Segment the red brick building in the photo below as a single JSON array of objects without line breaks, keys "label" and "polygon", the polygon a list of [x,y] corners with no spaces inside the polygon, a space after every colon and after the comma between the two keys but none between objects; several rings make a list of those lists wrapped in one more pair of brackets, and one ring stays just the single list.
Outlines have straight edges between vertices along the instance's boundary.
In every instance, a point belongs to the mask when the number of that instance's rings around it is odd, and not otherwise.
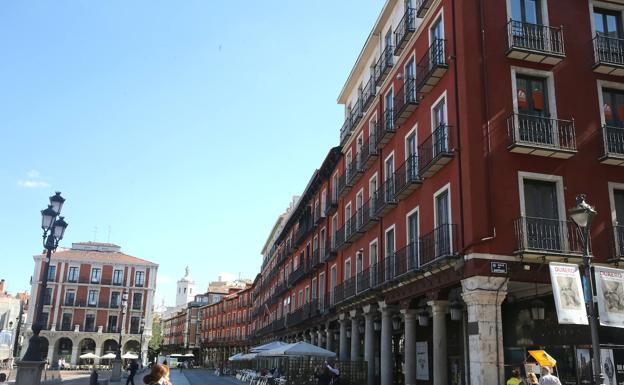
[{"label": "red brick building", "polygon": [[[72,249],[60,249],[52,255],[48,278],[47,291],[43,297],[44,304],[43,317],[46,328],[40,333],[44,340],[44,354],[50,362],[55,363],[60,358],[64,358],[68,364],[78,364],[81,353],[92,352],[99,356],[117,351],[119,326],[122,330],[122,352],[131,351],[137,354],[142,354],[144,362],[147,355],[147,346],[151,337],[153,298],[156,286],[157,264],[121,252],[121,247],[110,243],[82,242],[72,244]],[[42,274],[44,254],[34,256],[35,264],[32,287],[32,293],[37,293]],[[32,306],[29,306],[25,328],[30,332],[37,301],[42,300],[34,294]],[[128,295],[127,311],[120,322],[122,296],[125,290]]]}]

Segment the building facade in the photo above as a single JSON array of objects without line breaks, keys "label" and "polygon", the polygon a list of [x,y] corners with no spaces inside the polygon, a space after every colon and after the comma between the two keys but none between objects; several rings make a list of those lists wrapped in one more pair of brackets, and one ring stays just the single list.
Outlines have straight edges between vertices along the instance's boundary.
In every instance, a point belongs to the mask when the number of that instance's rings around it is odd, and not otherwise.
[{"label": "building facade", "polygon": [[[80,355],[91,352],[99,356],[117,351],[120,328],[122,336],[122,353],[131,352],[142,356],[142,361],[146,362],[149,341],[151,337],[153,303],[158,265],[148,261],[122,253],[120,246],[108,243],[82,242],[72,244],[71,249],[60,249],[53,254],[50,263],[47,290],[42,299],[36,294],[27,314],[25,344],[30,336],[37,301],[44,300],[43,318],[45,327],[39,336],[43,337],[42,355],[53,364],[63,357],[67,364],[78,364]],[[35,266],[32,283],[32,292],[38,293],[39,282],[42,278],[44,254],[34,256]],[[128,295],[127,309],[123,315],[121,309],[122,295],[125,290]],[[26,352],[27,346],[21,351]]]},{"label": "building facade", "polygon": [[188,266],[185,269],[185,275],[177,282],[176,303],[176,307],[184,307],[187,303],[192,302],[196,293],[193,293],[194,287],[194,282],[190,275],[190,270]]},{"label": "building facade", "polygon": [[[338,352],[341,360],[367,360],[370,384],[501,384],[513,368],[523,365],[528,349],[545,349],[558,360],[559,378],[570,384],[587,383],[590,338],[587,326],[559,325],[553,302],[548,263],[558,261],[581,264],[580,236],[566,216],[578,193],[585,193],[598,211],[591,233],[593,262],[610,266],[624,258],[624,107],[623,3],[616,1],[513,0],[490,2],[481,0],[387,0],[339,96],[338,102],[345,106],[345,120],[340,130],[340,146],[332,148],[279,230],[273,229],[265,246],[262,270],[252,289],[251,344],[273,339],[306,340]],[[600,326],[601,345],[616,365],[624,365],[624,338],[618,329]],[[241,349],[237,344],[220,346],[221,357]],[[202,336],[213,332],[210,322]]]},{"label": "building facade", "polygon": [[6,281],[3,279],[0,280],[0,360],[11,360],[15,357],[20,345],[19,332],[24,321],[24,312],[27,307],[29,297],[27,293],[18,293],[14,295],[9,294],[6,290]]}]

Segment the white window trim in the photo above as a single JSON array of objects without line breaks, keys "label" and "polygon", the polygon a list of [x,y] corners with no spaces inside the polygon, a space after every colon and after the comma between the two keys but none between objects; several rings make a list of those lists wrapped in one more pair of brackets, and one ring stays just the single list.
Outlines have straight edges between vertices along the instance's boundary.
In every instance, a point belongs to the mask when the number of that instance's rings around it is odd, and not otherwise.
[{"label": "white window trim", "polygon": [[433,133],[437,126],[434,126],[433,121],[434,123],[434,115],[435,117],[434,109],[443,99],[444,101],[444,121],[447,125],[448,123],[448,107],[447,90],[445,89],[437,99],[431,104],[430,109],[430,120],[431,132]]},{"label": "white window trim", "polygon": [[388,256],[387,237],[388,232],[393,231],[393,242],[396,253],[396,245],[397,247],[396,240],[396,226],[397,225],[393,224],[392,225],[387,227],[384,231],[384,258],[385,260]]},{"label": "white window trim", "polygon": [[[351,272],[352,268],[351,263],[351,257],[349,257],[344,261],[343,268],[343,282],[347,279],[351,278]],[[348,270],[349,275],[348,277],[344,276],[347,271],[347,264],[349,264],[349,272]]]},{"label": "white window trim", "polygon": [[146,273],[145,269],[137,269],[135,268],[133,280],[133,286],[137,287],[136,285],[136,279],[138,271],[143,273],[143,285],[138,287],[143,287],[143,288],[147,287],[146,277]]},{"label": "white window trim", "polygon": [[372,134],[376,133],[375,132],[370,129],[373,128],[374,129],[376,124],[378,123],[378,119],[377,112],[376,109],[374,113],[373,113],[368,121],[369,122],[368,127],[368,137],[370,140],[371,134]]},{"label": "white window trim", "polygon": [[392,102],[393,102],[391,107],[394,108],[394,85],[390,86],[386,93],[384,93],[383,97],[384,115],[383,119],[385,119],[385,112],[387,109],[386,101],[389,94],[391,94],[392,98]]},{"label": "white window trim", "polygon": [[[615,203],[614,190],[620,190],[624,191],[624,183],[610,182],[608,182],[609,198],[610,202],[611,214],[611,218],[613,226],[617,225],[617,219]],[[624,223],[623,223],[619,225],[624,225]]]},{"label": "white window trim", "polygon": [[558,205],[558,215],[560,221],[565,221],[567,217],[566,212],[566,208],[564,190],[563,177],[558,175],[556,175],[518,171],[518,182],[520,205],[520,215],[525,218],[526,214],[524,188],[524,179],[555,182],[556,186]]},{"label": "white window trim", "polygon": [[379,245],[378,238],[376,238],[369,242],[369,251],[368,264],[369,268],[372,264],[371,261],[372,253],[371,251],[373,247],[374,245],[376,250],[376,255],[377,259],[376,263],[379,262]]},{"label": "white window trim", "polygon": [[[549,26],[549,22],[548,7],[547,0],[541,0],[542,25]],[[507,21],[511,19],[512,19],[512,14],[511,1],[513,0],[506,0],[507,20]]]},{"label": "white window trim", "polygon": [[433,206],[434,222],[434,229],[439,226],[437,215],[436,202],[437,197],[444,192],[448,190],[448,195],[449,199],[448,200],[449,224],[453,224],[452,213],[452,203],[451,186],[450,182],[449,182],[436,191],[433,195]]},{"label": "white window trim", "polygon": [[604,103],[603,92],[604,88],[614,89],[624,91],[624,83],[621,83],[603,80],[597,80],[598,99],[600,115],[601,122],[601,126],[604,126],[606,123],[604,112]]},{"label": "white window trim", "polygon": [[441,7],[437,14],[431,19],[432,21],[428,25],[427,32],[429,45],[427,46],[430,47],[432,43],[431,38],[431,27],[439,20],[441,21],[441,25],[443,33],[445,30],[444,12],[444,7]]},{"label": "white window trim", "polygon": [[518,74],[536,77],[541,77],[546,79],[547,93],[549,108],[550,118],[556,119],[558,116],[556,106],[557,106],[556,99],[554,77],[553,72],[522,67],[511,66],[512,94],[513,112],[517,114],[518,112],[517,86],[516,81],[516,75]]},{"label": "white window trim", "polygon": [[[405,63],[403,66],[403,81],[405,81],[405,75],[407,66],[411,59],[413,61],[414,71],[414,76],[416,76],[417,64],[417,62],[415,54],[416,53],[415,50],[412,50],[412,54],[407,56],[406,55]],[[415,83],[414,86],[416,87]]]},{"label": "white window trim", "polygon": [[416,239],[420,239],[420,229],[421,231],[419,205],[417,205],[410,211],[406,214],[405,218],[406,230],[405,235],[406,233],[406,245],[409,238],[409,217],[414,214],[417,214],[417,226],[418,234],[416,234]]},{"label": "white window trim", "polygon": [[405,134],[404,139],[404,159],[407,160],[408,154],[408,137],[410,137],[413,133],[414,135],[416,145],[417,146],[416,151],[418,150],[418,123],[417,123]]},{"label": "white window trim", "polygon": [[368,185],[369,195],[368,193],[369,198],[372,198],[376,190],[374,191],[372,191],[371,187],[371,183],[374,179],[375,180],[377,189],[379,189],[379,182],[378,173],[377,171],[369,178]]},{"label": "white window trim", "polygon": [[384,181],[383,184],[388,178],[387,174],[386,176],[387,163],[390,158],[392,158],[393,174],[396,170],[396,160],[394,156],[394,149],[393,151],[389,153],[387,157],[384,159],[383,170]]},{"label": "white window trim", "polygon": [[[364,188],[362,187],[356,194],[356,201],[355,199],[356,205],[356,211],[357,211],[363,207],[364,201]],[[357,200],[359,196],[363,205],[358,208],[357,205]]]}]

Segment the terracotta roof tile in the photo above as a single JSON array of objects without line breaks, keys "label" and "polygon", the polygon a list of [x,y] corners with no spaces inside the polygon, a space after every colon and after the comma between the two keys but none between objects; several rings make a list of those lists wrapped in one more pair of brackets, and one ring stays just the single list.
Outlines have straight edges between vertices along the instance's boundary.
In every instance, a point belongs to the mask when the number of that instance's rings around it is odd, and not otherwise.
[{"label": "terracotta roof tile", "polygon": [[159,266],[155,263],[119,252],[99,251],[76,250],[72,249],[62,249],[64,250],[59,250],[52,255],[52,259],[63,259],[84,262],[97,262],[114,264],[115,263]]}]

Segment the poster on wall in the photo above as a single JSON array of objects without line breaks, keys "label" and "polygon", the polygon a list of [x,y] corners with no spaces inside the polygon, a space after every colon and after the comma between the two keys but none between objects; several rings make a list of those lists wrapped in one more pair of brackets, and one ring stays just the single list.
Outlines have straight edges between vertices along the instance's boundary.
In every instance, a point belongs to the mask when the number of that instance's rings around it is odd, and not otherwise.
[{"label": "poster on wall", "polygon": [[580,324],[587,325],[588,323],[582,286],[578,265],[552,262],[549,265],[554,299],[557,311],[558,321],[561,324]]},{"label": "poster on wall", "polygon": [[426,341],[416,341],[416,379],[428,381],[429,380],[428,347]]},{"label": "poster on wall", "polygon": [[590,349],[576,349],[577,360],[577,364],[578,378],[580,384],[591,384],[593,380],[592,377],[592,372],[590,354]]},{"label": "poster on wall", "polygon": [[601,368],[604,379],[604,385],[618,385],[616,378],[616,372],[614,358],[612,349],[600,349]]},{"label": "poster on wall", "polygon": [[606,326],[624,328],[624,270],[600,266],[595,266],[594,271],[595,282],[597,297],[600,324]]}]

